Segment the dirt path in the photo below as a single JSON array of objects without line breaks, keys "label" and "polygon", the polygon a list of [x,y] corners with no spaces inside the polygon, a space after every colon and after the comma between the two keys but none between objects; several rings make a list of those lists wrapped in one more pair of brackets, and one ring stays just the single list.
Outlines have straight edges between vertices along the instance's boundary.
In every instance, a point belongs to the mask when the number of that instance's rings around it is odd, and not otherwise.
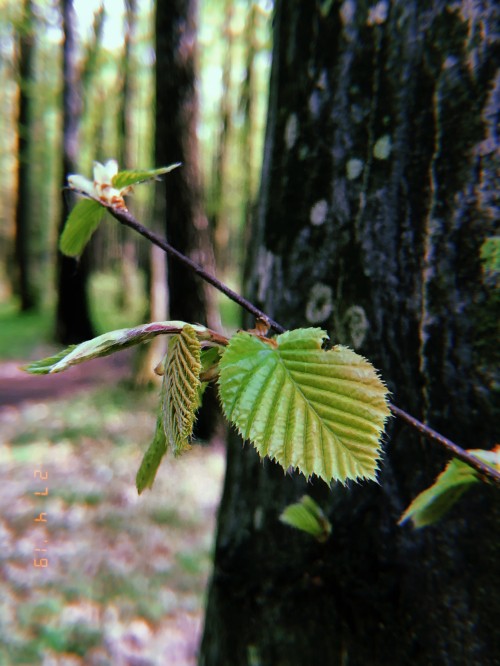
[{"label": "dirt path", "polygon": [[88,388],[114,384],[121,380],[131,376],[131,355],[129,349],[108,357],[95,359],[73,367],[66,371],[52,375],[30,375],[20,369],[22,362],[14,361],[0,362],[0,410],[4,407],[16,406],[26,402],[36,402],[67,397],[68,395]]}]

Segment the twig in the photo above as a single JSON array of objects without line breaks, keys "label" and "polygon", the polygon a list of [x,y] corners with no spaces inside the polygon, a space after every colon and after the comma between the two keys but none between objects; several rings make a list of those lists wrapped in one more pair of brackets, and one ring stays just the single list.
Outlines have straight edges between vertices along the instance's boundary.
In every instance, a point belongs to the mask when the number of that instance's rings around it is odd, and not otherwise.
[{"label": "twig", "polygon": [[469,453],[447,438],[398,407],[390,403],[389,408],[393,414],[418,430],[423,435],[429,439],[436,441],[444,447],[454,456],[472,467],[483,476],[500,485],[500,474],[490,466]]},{"label": "twig", "polygon": [[256,317],[265,320],[277,333],[282,333],[286,330],[276,322],[271,319],[262,311],[249,301],[230,288],[193,261],[177,250],[166,241],[136,220],[128,210],[115,208],[100,201],[103,206],[107,208],[111,215],[121,223],[133,229],[192,270],[207,282],[213,285],[213,286]]},{"label": "twig", "polygon": [[[246,299],[232,290],[214,276],[173,247],[166,241],[136,220],[132,214],[126,209],[118,209],[109,205],[105,205],[112,216],[119,222],[131,228],[186,266],[257,318],[262,319],[273,329],[278,333],[282,333],[287,330]],[[437,442],[444,447],[453,455],[474,468],[484,479],[500,485],[500,473],[473,456],[453,442],[393,404],[389,403],[388,407],[392,413],[415,428],[426,438]]]}]

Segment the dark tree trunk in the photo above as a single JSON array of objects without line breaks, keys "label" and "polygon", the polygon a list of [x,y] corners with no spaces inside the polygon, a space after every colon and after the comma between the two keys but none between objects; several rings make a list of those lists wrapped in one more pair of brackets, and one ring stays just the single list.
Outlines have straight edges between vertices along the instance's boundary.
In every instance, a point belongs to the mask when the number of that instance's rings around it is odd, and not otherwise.
[{"label": "dark tree trunk", "polygon": [[[498,10],[492,0],[480,4],[413,1],[321,3],[279,0],[276,7],[274,56],[260,210],[253,232],[252,276],[248,291],[268,313],[287,327],[323,326],[334,340],[349,344],[374,362],[390,386],[395,402],[467,448],[492,448],[500,409],[493,374],[496,342],[487,335],[499,315],[487,310],[492,301],[479,259],[482,241],[493,234],[497,203],[493,182],[498,165]],[[439,525],[418,531],[396,522],[412,498],[432,481],[445,462],[444,454],[401,423],[391,422],[378,484],[331,486],[283,472],[269,461],[260,462],[252,447],[231,439],[200,663],[204,666],[365,665],[493,665],[498,660],[494,645],[500,617],[500,601],[493,591],[500,584],[497,489],[477,484]],[[334,529],[325,545],[278,522],[280,511],[307,491],[326,510]]]},{"label": "dark tree trunk", "polygon": [[229,256],[230,244],[230,231],[227,210],[227,197],[229,144],[232,128],[231,82],[232,74],[233,48],[233,41],[232,23],[234,11],[233,0],[224,0],[222,35],[224,54],[222,69],[222,85],[218,121],[218,132],[217,143],[213,160],[213,166],[210,202],[211,216],[211,225],[213,230],[215,250],[215,260],[219,271],[223,273],[231,263]]},{"label": "dark tree trunk", "polygon": [[[160,166],[182,161],[182,167],[165,178],[158,211],[163,223],[169,242],[180,251],[207,267],[213,264],[213,253],[209,235],[207,219],[203,210],[198,155],[197,124],[198,112],[198,99],[196,87],[196,58],[197,0],[158,0],[156,12],[156,164]],[[209,297],[202,282],[189,270],[169,259],[168,264],[169,304],[171,318],[204,323],[213,316],[209,303]]]},{"label": "dark tree trunk", "polygon": [[37,305],[37,291],[35,287],[35,277],[32,273],[31,258],[31,232],[35,225],[32,224],[30,205],[30,174],[32,170],[30,162],[31,129],[30,125],[33,85],[34,44],[33,5],[31,0],[24,0],[22,21],[19,28],[18,51],[18,66],[19,88],[17,143],[17,186],[15,252],[17,279],[16,289],[20,300],[21,311],[29,311]]},{"label": "dark tree trunk", "polygon": [[[93,337],[92,325],[90,320],[86,288],[89,270],[88,249],[79,261],[58,253],[58,297],[56,319],[56,338],[64,344],[74,344]],[[64,37],[63,52],[63,188],[67,185],[67,174],[75,173],[78,157],[78,129],[81,116],[81,107],[80,82],[76,63],[75,24],[76,20],[72,0],[62,0],[61,5]],[[63,227],[71,206],[76,202],[76,196],[67,190],[63,199],[60,232]]]}]

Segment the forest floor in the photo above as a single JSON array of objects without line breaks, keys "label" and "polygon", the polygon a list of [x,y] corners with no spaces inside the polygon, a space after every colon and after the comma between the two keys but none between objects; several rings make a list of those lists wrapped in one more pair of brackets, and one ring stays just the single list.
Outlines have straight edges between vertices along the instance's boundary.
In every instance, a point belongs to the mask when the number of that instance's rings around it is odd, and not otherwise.
[{"label": "forest floor", "polygon": [[152,490],[137,496],[135,474],[154,430],[157,391],[133,390],[124,383],[131,366],[120,354],[103,359],[98,359],[53,376],[30,376],[20,372],[16,361],[0,362],[0,468],[3,476],[0,503],[0,664],[41,664],[45,666],[157,666],[195,666],[203,619],[204,595],[211,569],[215,514],[221,491],[225,455],[222,443],[195,447],[178,460],[166,456]]}]

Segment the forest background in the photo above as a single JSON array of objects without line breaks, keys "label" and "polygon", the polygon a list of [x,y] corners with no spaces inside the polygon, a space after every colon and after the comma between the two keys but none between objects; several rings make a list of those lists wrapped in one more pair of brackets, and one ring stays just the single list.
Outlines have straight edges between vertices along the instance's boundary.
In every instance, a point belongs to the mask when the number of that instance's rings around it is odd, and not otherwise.
[{"label": "forest background", "polygon": [[[86,663],[142,657],[151,663],[194,664],[200,636],[202,610],[213,545],[214,515],[220,493],[224,463],[222,446],[199,450],[190,464],[171,469],[176,483],[161,483],[138,505],[132,476],[154,427],[155,389],[147,391],[162,349],[134,362],[130,356],[82,374],[77,370],[66,385],[25,383],[17,366],[54,349],[109,330],[168,316],[169,290],[164,256],[152,250],[144,240],[110,221],[99,229],[81,261],[61,259],[57,250],[58,236],[71,201],[65,186],[68,171],[92,176],[93,162],[117,158],[121,169],[155,167],[155,4],[149,0],[111,0],[101,3],[2,0],[0,7],[0,82],[2,93],[0,163],[0,379],[0,429],[2,477],[11,479],[3,498],[2,536],[6,545],[2,556],[4,610],[0,619],[1,663]],[[270,61],[270,3],[241,0],[199,2],[197,44],[194,54],[198,112],[195,129],[199,143],[196,162],[218,275],[238,289],[241,281],[245,224],[257,193],[262,153]],[[158,197],[164,197],[161,182],[137,187],[130,205],[139,220],[162,231],[158,218]],[[48,537],[47,570],[33,568],[34,549],[43,545],[32,514],[42,507],[50,518]],[[237,308],[213,293],[210,313],[229,332],[240,323]],[[50,455],[49,498],[32,497],[42,483],[35,470],[46,470]],[[83,386],[88,392],[74,403],[73,393]],[[167,163],[179,161],[179,154],[165,155]],[[99,377],[107,387],[94,391]],[[132,544],[139,538],[142,544],[140,553]],[[133,519],[124,515],[134,505]],[[193,12],[196,3],[183,3]]]},{"label": "forest background", "polygon": [[[3,140],[1,149],[0,282],[3,315],[18,310],[40,313],[42,330],[49,336],[56,328],[55,315],[59,289],[56,256],[64,195],[62,190],[67,174],[63,172],[63,63],[61,11],[63,6],[53,2],[17,3],[2,2],[0,74],[4,99],[0,118]],[[202,2],[199,9],[199,35],[197,86],[200,112],[197,125],[204,202],[216,245],[219,270],[230,281],[235,281],[242,256],[241,238],[249,204],[254,199],[258,183],[265,117],[270,54],[270,3],[226,2]],[[96,7],[92,16],[91,3],[75,3],[75,25],[70,26],[77,37],[72,44],[80,102],[75,169],[90,178],[94,160],[118,159],[121,168],[150,168],[154,165],[155,87],[154,16],[152,2],[120,2],[116,0]],[[114,225],[105,225],[96,236],[89,254],[88,280],[89,314],[96,333],[117,325],[127,325],[143,321],[148,308],[148,248],[130,232],[124,238]],[[134,198],[134,212],[140,220],[152,217],[154,187],[137,188]]]}]

